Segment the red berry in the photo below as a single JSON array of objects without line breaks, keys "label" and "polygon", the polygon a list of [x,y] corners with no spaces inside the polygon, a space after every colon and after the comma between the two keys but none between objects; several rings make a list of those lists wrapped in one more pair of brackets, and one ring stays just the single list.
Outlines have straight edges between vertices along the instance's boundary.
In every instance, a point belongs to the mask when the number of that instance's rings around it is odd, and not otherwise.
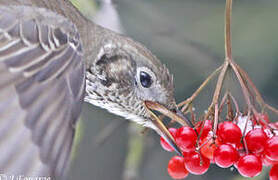
[{"label": "red berry", "polygon": [[[243,149],[243,145],[241,146],[237,146],[236,148],[238,152],[239,158],[238,156],[238,160],[242,157],[246,155],[246,152],[244,148]],[[234,163],[234,167],[236,167],[237,169],[238,161],[237,161]]]},{"label": "red berry", "polygon": [[254,153],[258,154],[263,152],[266,144],[266,142],[268,138],[266,134],[262,128],[258,128],[256,129],[252,129],[254,130],[249,131],[245,137],[248,149],[249,150]]},{"label": "red berry", "polygon": [[[217,139],[214,141],[211,137],[207,137],[203,139],[201,143],[201,147],[202,146],[200,150],[201,150],[202,155],[211,160],[213,160],[213,155],[215,150],[219,144],[220,144],[218,139]],[[204,144],[205,143],[207,144]]]},{"label": "red berry", "polygon": [[192,151],[195,149],[196,142],[197,138],[196,132],[192,129],[194,128],[186,127],[182,127],[178,129],[176,136],[176,142],[178,146],[179,146],[181,150],[185,152]]},{"label": "red berry", "polygon": [[[166,142],[163,137],[160,137],[160,143],[163,149],[170,152],[174,151],[173,147]],[[168,129],[172,136],[175,138],[176,136],[177,129],[173,128],[170,128]]]},{"label": "red berry", "polygon": [[218,135],[223,143],[231,143],[236,144],[240,143],[242,135],[242,133],[240,129],[237,125],[232,122],[224,122],[219,124],[218,132]]},{"label": "red berry", "polygon": [[264,154],[264,155],[261,156],[262,161],[264,166],[271,166],[277,164],[278,164],[278,161],[271,160],[269,157]]},{"label": "red berry", "polygon": [[218,146],[215,151],[214,154],[214,160],[215,162],[219,167],[226,168],[231,166],[238,160],[239,156],[237,151],[232,145],[228,144],[223,144],[219,146]]},{"label": "red berry", "polygon": [[255,155],[251,154],[247,154],[249,155],[242,156],[239,160],[237,164],[237,168],[240,174],[245,177],[253,177],[259,175],[262,170],[262,163],[260,159]]},{"label": "red berry", "polygon": [[173,179],[181,179],[185,178],[189,174],[184,165],[184,158],[179,156],[175,156],[171,158],[168,164],[168,169],[167,167],[168,173]]},{"label": "red berry", "polygon": [[188,171],[193,174],[198,175],[204,174],[209,168],[210,164],[210,160],[198,153],[194,151],[187,153],[185,159],[185,166]]},{"label": "red berry", "polygon": [[271,160],[278,161],[278,136],[273,136],[273,137],[267,140],[265,148],[265,153]]},{"label": "red berry", "polygon": [[269,175],[269,180],[278,180],[278,165],[274,165],[271,169]]},{"label": "red berry", "polygon": [[197,123],[196,127],[198,128],[196,129],[199,135],[200,135],[201,132],[201,134],[200,138],[203,139],[208,136],[209,131],[212,129],[212,125],[211,120],[204,120],[206,121],[201,121]]}]

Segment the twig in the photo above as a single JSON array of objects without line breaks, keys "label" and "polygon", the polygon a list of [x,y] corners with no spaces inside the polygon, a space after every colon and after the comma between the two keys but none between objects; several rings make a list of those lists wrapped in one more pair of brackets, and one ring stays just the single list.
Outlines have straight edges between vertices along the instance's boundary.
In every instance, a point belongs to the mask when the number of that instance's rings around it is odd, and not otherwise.
[{"label": "twig", "polygon": [[[213,144],[214,143],[216,143],[214,141],[216,141],[212,138],[214,137],[210,137],[205,140],[207,141],[204,141],[200,146],[199,143],[196,149],[197,151],[202,150],[200,149],[210,141],[213,140]],[[198,141],[198,140],[197,139],[197,141]]]},{"label": "twig", "polygon": [[227,99],[228,93],[229,92],[226,92],[221,101],[219,108],[219,113],[221,113],[224,105]]},{"label": "twig", "polygon": [[237,68],[243,77],[250,85],[254,91],[255,92],[257,101],[261,104],[259,105],[265,104],[265,103],[261,95],[256,87],[252,81],[249,77],[248,75],[238,64],[234,63]]},{"label": "twig", "polygon": [[232,0],[226,0],[226,5],[225,22],[225,55],[226,59],[232,59],[232,55],[231,38],[231,21],[232,5]]},{"label": "twig", "polygon": [[217,131],[218,121],[219,120],[218,115],[219,115],[218,112],[219,112],[218,107],[218,103],[216,103],[215,106],[214,123],[213,128],[213,136],[215,136]]},{"label": "twig", "polygon": [[190,106],[191,120],[192,124],[195,124],[195,116],[194,111],[192,106]]},{"label": "twig", "polygon": [[236,121],[237,123],[237,118],[240,112],[239,109],[239,107],[235,98],[230,92],[229,95],[231,98],[236,109],[236,117],[234,118]]},{"label": "twig", "polygon": [[256,98],[259,103],[262,107],[263,108],[265,107],[277,114],[278,114],[278,109],[275,108],[266,103],[265,102],[260,93],[256,87],[253,82],[248,75],[240,66],[235,63],[235,64],[244,78],[252,88],[256,96]]},{"label": "twig", "polygon": [[245,124],[244,131],[243,129],[242,139],[244,146],[244,148],[247,154],[249,153],[248,150],[248,149],[245,137],[247,129],[247,125],[250,119],[251,110],[252,109],[248,108],[247,118]]},{"label": "twig", "polygon": [[211,104],[208,109],[208,111],[205,116],[205,119],[207,119],[211,113],[212,110],[214,105],[217,103],[218,103],[218,101],[221,91],[223,84],[224,79],[228,68],[229,66],[229,62],[227,61],[225,61],[222,69],[218,78],[218,79],[216,86],[216,90],[215,88],[213,99]]},{"label": "twig", "polygon": [[[201,125],[200,132],[198,133],[197,142],[199,142],[202,135],[205,123],[206,120],[202,121],[200,121],[200,123],[199,128]],[[199,145],[199,144],[200,143],[196,144]],[[197,130],[197,127],[196,128]]]},{"label": "twig", "polygon": [[268,104],[265,103],[265,105],[264,103],[265,107],[277,114],[278,114],[278,109],[277,109],[273,107]]},{"label": "twig", "polygon": [[231,98],[230,93],[228,93],[227,100],[227,110],[228,116],[227,114],[228,117],[227,118],[231,121],[235,120],[234,119],[233,108],[232,109]]},{"label": "twig", "polygon": [[183,112],[187,110],[189,104],[191,104],[194,99],[198,96],[203,89],[205,86],[206,88],[206,86],[215,75],[222,69],[223,65],[222,65],[216,69],[213,73],[209,75],[206,79],[199,87],[192,95],[192,96],[188,98],[184,101],[183,101],[177,105],[179,106],[177,107],[180,107],[184,105],[186,105],[185,107],[187,108],[182,108],[181,112],[182,111]]},{"label": "twig", "polygon": [[231,59],[230,64],[239,82],[242,89],[243,94],[248,107],[249,108],[253,108],[253,104],[252,106],[250,99],[250,95],[247,88],[245,83],[244,83],[243,79],[238,70],[233,61]]},{"label": "twig", "polygon": [[206,117],[210,115],[213,105],[214,107],[214,122],[213,129],[214,137],[216,134],[218,124],[219,116],[218,102],[221,91],[223,84],[224,79],[228,68],[232,59],[231,37],[231,20],[232,4],[232,0],[226,0],[226,4],[225,23],[225,59],[223,67],[219,76],[214,94],[213,98],[212,103],[208,109],[208,114],[207,112]]}]

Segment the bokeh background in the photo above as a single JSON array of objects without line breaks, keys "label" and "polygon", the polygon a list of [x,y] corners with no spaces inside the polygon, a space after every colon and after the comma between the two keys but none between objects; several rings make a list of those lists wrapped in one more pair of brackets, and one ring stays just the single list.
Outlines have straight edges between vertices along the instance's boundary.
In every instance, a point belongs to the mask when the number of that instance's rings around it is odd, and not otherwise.
[{"label": "bokeh background", "polygon": [[[174,74],[176,100],[179,102],[190,96],[207,76],[223,62],[224,54],[224,14],[225,0],[113,0],[71,0],[84,14],[97,23],[131,37],[145,45],[164,63],[169,67],[170,71]],[[85,103],[80,123],[79,121],[70,174],[70,180],[170,180],[167,171],[167,162],[174,154],[166,152],[160,147],[158,135],[151,131],[147,131],[142,135],[143,128],[91,105]],[[278,29],[278,0],[234,0],[232,23],[232,33],[233,57],[249,74],[257,87],[262,93],[267,102],[278,107],[278,39],[277,35]],[[234,168],[224,169],[212,166],[205,175],[199,176],[189,175],[187,179],[198,180],[212,179],[217,180],[238,180],[243,179]],[[210,103],[214,84],[212,83],[196,101],[196,112],[203,112]],[[233,88],[239,86],[234,79],[230,77],[225,86],[227,88]],[[269,168],[265,168],[260,176],[253,178],[259,180],[268,179]],[[270,115],[272,121],[277,121],[277,116]]]}]

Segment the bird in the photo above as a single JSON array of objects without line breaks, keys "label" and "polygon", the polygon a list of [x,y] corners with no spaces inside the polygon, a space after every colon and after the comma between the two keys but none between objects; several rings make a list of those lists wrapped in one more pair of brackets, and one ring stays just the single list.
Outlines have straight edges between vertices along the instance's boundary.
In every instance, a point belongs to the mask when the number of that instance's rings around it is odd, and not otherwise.
[{"label": "bird", "polygon": [[142,44],[122,35],[102,27],[87,19],[67,0],[0,0],[0,150],[1,154],[0,161],[0,173],[9,176],[19,175],[31,177],[50,177],[54,179],[65,179],[69,168],[70,157],[76,125],[82,109],[82,103],[86,102],[105,109],[114,114],[118,115],[154,130],[168,142],[174,148],[177,153],[181,153],[175,141],[163,123],[156,119],[153,119],[145,104],[146,101],[158,103],[162,105],[179,116],[183,116],[177,106],[174,96],[174,87],[173,76],[165,65]]}]

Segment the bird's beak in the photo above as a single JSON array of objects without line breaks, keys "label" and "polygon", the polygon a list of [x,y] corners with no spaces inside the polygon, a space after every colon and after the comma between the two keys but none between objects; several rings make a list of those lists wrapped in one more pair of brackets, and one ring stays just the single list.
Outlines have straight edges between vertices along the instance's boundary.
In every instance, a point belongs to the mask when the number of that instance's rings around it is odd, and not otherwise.
[{"label": "bird's beak", "polygon": [[172,111],[175,112],[177,116],[178,116],[186,122],[187,126],[192,127],[190,128],[194,128],[194,126],[191,121],[187,118],[186,117],[177,107],[175,110]]},{"label": "bird's beak", "polygon": [[152,122],[156,129],[155,129],[160,136],[173,148],[178,155],[182,156],[182,152],[179,147],[178,147],[174,138],[163,123],[159,118],[153,118],[153,121]]},{"label": "bird's beak", "polygon": [[151,110],[155,110],[173,119],[174,119],[180,123],[185,126],[189,126],[193,127],[193,124],[185,117],[181,111],[177,109],[171,110],[170,110],[158,103],[150,101],[145,101],[145,105],[149,110],[150,115],[151,113],[153,125],[155,126],[157,132],[160,136],[164,138],[164,139],[175,151],[177,153],[181,156],[182,156],[182,152],[178,146],[177,145],[175,140],[171,134],[163,123]]}]

